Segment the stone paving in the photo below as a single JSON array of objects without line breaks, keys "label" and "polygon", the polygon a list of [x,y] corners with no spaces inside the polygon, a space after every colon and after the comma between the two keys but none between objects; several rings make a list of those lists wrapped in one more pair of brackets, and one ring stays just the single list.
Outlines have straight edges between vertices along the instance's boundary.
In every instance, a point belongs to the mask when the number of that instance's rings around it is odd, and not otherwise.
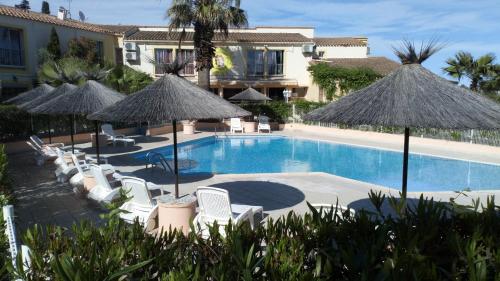
[{"label": "stone paving", "polygon": [[[339,203],[355,209],[371,208],[368,197],[370,189],[397,196],[397,190],[356,181],[324,173],[282,173],[277,174],[213,175],[181,176],[180,194],[189,194],[194,192],[197,186],[212,186],[228,189],[233,203],[263,206],[266,216],[276,218],[292,210],[298,213],[307,212],[307,203]],[[31,153],[22,153],[9,156],[11,174],[13,175],[16,219],[19,229],[24,230],[36,223],[43,225],[54,224],[66,227],[82,219],[88,219],[98,223],[102,222],[98,216],[107,210],[86,199],[76,196],[68,184],[57,183],[53,172],[55,168],[51,162],[39,167],[34,164]],[[173,192],[173,178],[160,170],[146,169],[143,163],[128,157],[129,153],[171,144],[171,134],[153,137],[138,137],[136,145],[131,147],[111,146],[101,149],[104,154],[120,173],[136,176],[163,186],[165,191]],[[461,196],[458,201],[469,204],[472,198],[480,197],[483,201],[487,195],[500,195],[498,191],[470,192],[469,197]],[[450,197],[457,197],[455,192],[434,192],[425,194],[425,196],[432,196],[439,200],[448,201]],[[179,134],[179,142],[208,136],[214,134],[205,132],[189,136]],[[86,144],[78,145],[78,148],[90,154],[95,151]],[[319,137],[305,132],[294,132],[293,135],[299,135],[303,137]],[[320,139],[335,141],[335,137],[322,135]],[[420,193],[410,193],[408,198],[418,198]],[[158,191],[152,195],[159,195]],[[293,133],[283,132],[289,135]]]}]

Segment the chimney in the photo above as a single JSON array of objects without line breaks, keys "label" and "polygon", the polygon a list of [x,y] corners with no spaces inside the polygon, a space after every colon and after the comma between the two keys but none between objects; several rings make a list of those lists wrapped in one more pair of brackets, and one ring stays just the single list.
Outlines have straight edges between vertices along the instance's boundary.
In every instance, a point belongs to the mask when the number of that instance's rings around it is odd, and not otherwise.
[{"label": "chimney", "polygon": [[58,11],[58,13],[57,18],[61,20],[66,20],[67,18],[67,11],[64,7],[60,7]]}]

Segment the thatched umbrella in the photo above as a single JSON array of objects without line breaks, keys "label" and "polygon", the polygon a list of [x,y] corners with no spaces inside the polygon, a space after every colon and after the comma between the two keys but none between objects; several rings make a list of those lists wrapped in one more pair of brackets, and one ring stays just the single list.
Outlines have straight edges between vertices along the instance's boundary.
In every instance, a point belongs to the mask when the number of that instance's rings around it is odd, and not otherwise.
[{"label": "thatched umbrella", "polygon": [[[66,83],[64,83],[50,92],[44,95],[22,104],[18,106],[20,108],[32,114],[36,114],[37,113],[32,110],[34,109],[40,105],[58,97],[62,95],[70,93],[72,90],[76,89],[76,86],[72,84]],[[72,140],[72,144],[73,142],[73,132],[71,132]],[[73,124],[73,121],[71,117],[71,124]],[[50,123],[49,125],[49,132],[50,130]]]},{"label": "thatched umbrella", "polygon": [[12,98],[5,101],[6,104],[20,105],[24,103],[26,103],[44,95],[55,89],[51,86],[47,84],[41,84],[41,85],[26,92],[20,94]]},{"label": "thatched umbrella", "polygon": [[[7,104],[10,104],[19,106],[20,105],[28,102],[45,95],[49,93],[55,89],[51,86],[47,84],[41,84],[41,85],[26,92],[20,94],[4,102]],[[51,138],[50,117],[48,117],[47,121],[48,123],[49,142],[50,144],[52,140]]]},{"label": "thatched umbrella", "polygon": [[[72,91],[68,94],[60,96],[40,105],[31,111],[39,114],[58,115],[68,115],[72,116],[77,115],[87,115],[101,110],[125,98],[126,96],[109,88],[94,80],[88,80],[87,82]],[[100,159],[99,150],[99,125],[97,120],[95,120],[96,148],[97,159],[98,163]]]},{"label": "thatched umbrella", "polygon": [[91,114],[88,118],[93,120],[131,122],[145,122],[150,121],[154,122],[171,121],[173,126],[174,146],[174,170],[176,179],[175,182],[175,195],[177,198],[179,194],[178,187],[179,181],[178,170],[177,147],[177,121],[182,120],[205,119],[219,119],[233,117],[242,117],[252,114],[214,94],[201,88],[185,79],[172,74],[165,74],[165,75],[143,89],[127,97],[123,100],[97,113]]},{"label": "thatched umbrella", "polygon": [[273,100],[268,97],[251,87],[249,87],[249,88],[229,98],[229,100],[236,101],[244,101],[259,102],[264,101],[262,102]]},{"label": "thatched umbrella", "polygon": [[405,128],[404,143],[402,194],[406,198],[407,188],[408,164],[408,151],[410,128],[470,129],[500,129],[500,105],[491,100],[471,91],[455,85],[424,68],[420,63],[438,50],[433,44],[424,47],[417,55],[412,43],[406,42],[406,50],[396,52],[404,64],[390,74],[365,88],[350,94],[326,106],[313,111],[305,116],[305,120],[314,121],[339,123],[351,125],[363,125],[396,126]]}]

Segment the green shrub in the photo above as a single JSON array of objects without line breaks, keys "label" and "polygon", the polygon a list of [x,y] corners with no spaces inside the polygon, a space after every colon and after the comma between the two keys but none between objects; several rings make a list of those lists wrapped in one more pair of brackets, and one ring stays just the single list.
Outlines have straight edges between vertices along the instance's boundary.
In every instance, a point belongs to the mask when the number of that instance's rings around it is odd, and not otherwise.
[{"label": "green shrub", "polygon": [[111,72],[106,81],[107,85],[122,93],[126,94],[130,94],[140,90],[153,82],[153,78],[146,73],[139,71],[127,66],[115,66]]},{"label": "green shrub", "polygon": [[[34,227],[24,234],[24,241],[32,250],[33,265],[30,273],[16,272],[27,280],[75,280],[77,275],[82,280],[304,280],[498,280],[500,276],[500,224],[499,209],[490,198],[481,209],[478,204],[468,207],[458,205],[452,202],[444,204],[421,198],[414,202],[390,198],[371,192],[370,197],[374,211],[358,211],[355,217],[332,210],[328,212],[319,212],[311,208],[310,213],[300,216],[292,212],[276,220],[269,220],[266,225],[252,230],[245,224],[238,226],[227,225],[225,239],[219,235],[217,225],[210,229],[211,238],[205,240],[191,233],[187,237],[173,230],[160,237],[146,235],[138,224],[127,225],[112,215],[106,223],[99,227],[85,221],[74,225],[70,231],[57,227]],[[391,215],[381,211],[384,201],[389,208]]]},{"label": "green shrub", "polygon": [[284,102],[278,101],[272,101],[264,104],[262,103],[243,103],[239,106],[246,110],[251,112],[255,116],[264,115],[268,117],[273,121],[277,122],[282,123],[286,122],[291,113],[291,109],[292,105]]}]

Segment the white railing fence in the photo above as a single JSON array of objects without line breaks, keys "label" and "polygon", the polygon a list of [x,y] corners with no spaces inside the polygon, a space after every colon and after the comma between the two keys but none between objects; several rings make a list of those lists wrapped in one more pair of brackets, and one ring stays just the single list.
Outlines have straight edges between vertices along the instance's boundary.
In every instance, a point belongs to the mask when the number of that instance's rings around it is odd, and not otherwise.
[{"label": "white railing fence", "polygon": [[[14,207],[11,205],[7,205],[2,208],[4,223],[5,221],[5,234],[7,237],[9,246],[9,250],[11,257],[13,267],[16,268],[17,266],[17,258],[19,251],[18,243],[16,235],[16,231],[14,221]],[[21,250],[22,262],[25,272],[29,269],[31,262],[29,255],[30,249],[26,246],[22,244],[20,248]]]}]

